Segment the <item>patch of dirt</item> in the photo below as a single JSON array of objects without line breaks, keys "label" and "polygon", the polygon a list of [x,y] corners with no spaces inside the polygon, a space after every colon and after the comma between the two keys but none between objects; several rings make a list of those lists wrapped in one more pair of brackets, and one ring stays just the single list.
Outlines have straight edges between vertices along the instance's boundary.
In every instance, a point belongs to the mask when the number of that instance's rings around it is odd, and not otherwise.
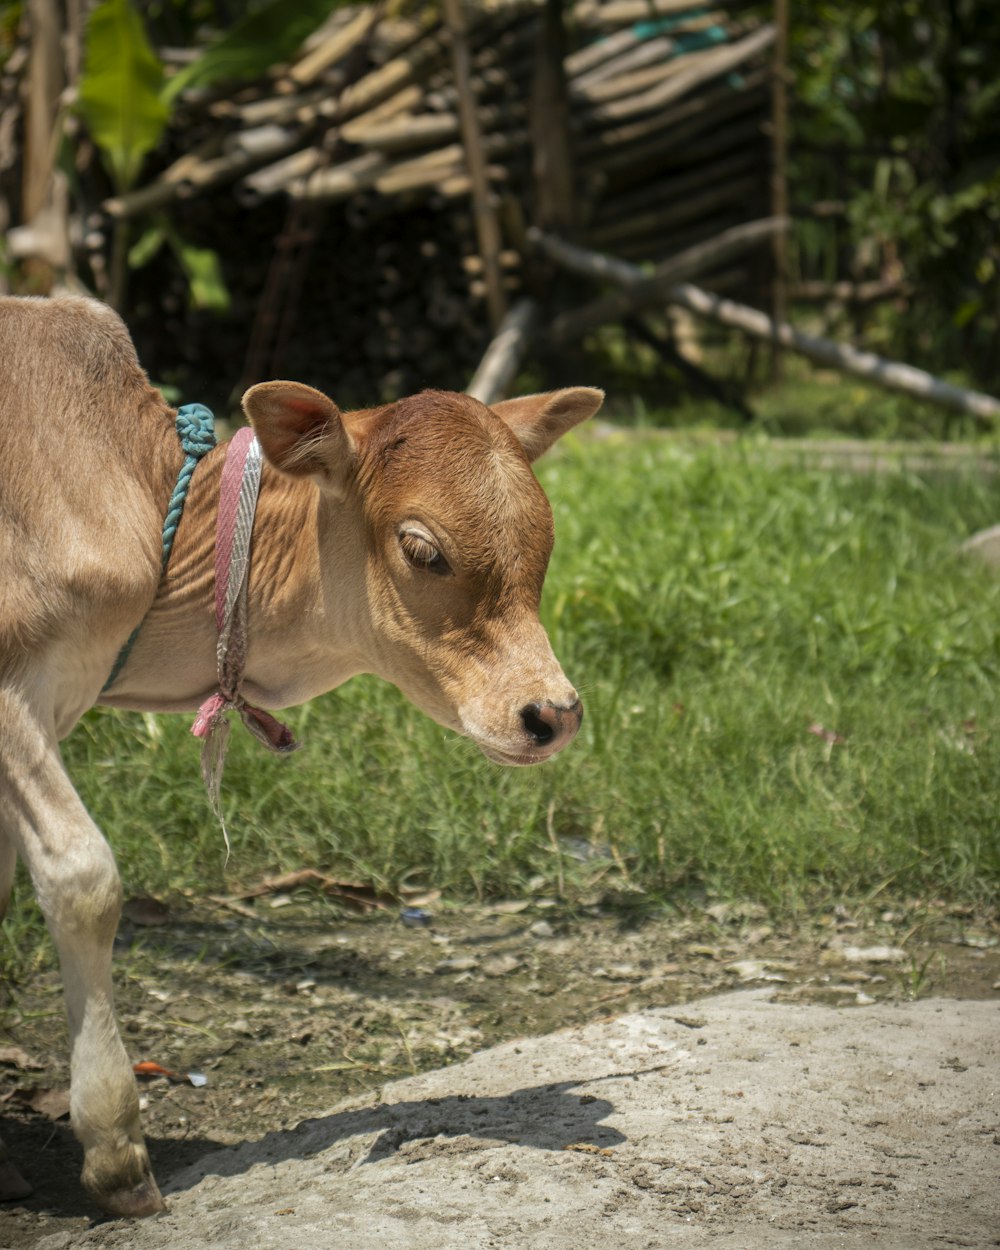
[{"label": "patch of dirt", "polygon": [[[500,1042],[657,1007],[678,1007],[739,987],[762,986],[778,1001],[845,1007],[928,996],[1000,1000],[1000,920],[965,910],[911,903],[860,920],[840,909],[796,930],[773,923],[755,905],[721,904],[680,918],[618,908],[568,908],[546,899],[437,910],[429,925],[405,926],[395,912],[357,918],[306,891],[229,906],[180,901],[163,913],[138,907],[122,925],[116,964],[117,1011],[132,1058],[207,1077],[202,1087],[161,1077],[141,1080],[146,1134],[155,1171],[163,1178],[219,1148],[291,1128],[347,1096],[367,1094],[392,1079],[445,1066]],[[25,1250],[48,1238],[49,1250],[100,1218],[77,1183],[81,1155],[55,1099],[38,1099],[39,1090],[64,1091],[69,1075],[59,978],[49,970],[26,984],[0,989],[0,1132],[35,1187],[34,1196],[3,1208],[2,1247]],[[673,1015],[697,1029],[697,1007]]]}]

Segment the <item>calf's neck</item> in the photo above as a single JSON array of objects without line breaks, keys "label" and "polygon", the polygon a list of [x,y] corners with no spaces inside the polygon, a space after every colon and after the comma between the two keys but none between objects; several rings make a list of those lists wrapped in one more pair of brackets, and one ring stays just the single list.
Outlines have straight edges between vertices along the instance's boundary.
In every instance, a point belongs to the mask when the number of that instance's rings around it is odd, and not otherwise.
[{"label": "calf's neck", "polygon": [[[63,976],[71,1042],[71,1120],[84,1151],[83,1182],[100,1206],[113,1215],[146,1215],[163,1207],[142,1137],[135,1081],[114,1015],[110,970],[111,947],[120,912],[121,887],[112,852],[85,810],[62,765],[58,743],[94,704],[155,711],[193,711],[216,689],[215,533],[224,446],[209,453],[196,469],[168,567],[161,576],[161,526],[183,457],[173,412],[145,377],[123,322],[105,306],[89,300],[0,299],[0,856],[0,912],[6,903],[18,853],[24,858],[57,950]],[[576,691],[560,670],[537,614],[553,538],[551,511],[528,463],[601,405],[601,391],[571,388],[485,406],[465,395],[431,391],[378,408],[344,414],[324,394],[296,382],[270,381],[250,388],[242,402],[264,456],[248,590],[244,695],[261,708],[282,708],[330,690],[360,672],[387,678],[434,720],[473,740],[492,761],[521,766],[549,759],[573,738],[583,713]],[[0,1194],[23,1192],[24,1181],[0,1148]],[[120,649],[138,624],[142,626],[120,676],[103,689]]]}]

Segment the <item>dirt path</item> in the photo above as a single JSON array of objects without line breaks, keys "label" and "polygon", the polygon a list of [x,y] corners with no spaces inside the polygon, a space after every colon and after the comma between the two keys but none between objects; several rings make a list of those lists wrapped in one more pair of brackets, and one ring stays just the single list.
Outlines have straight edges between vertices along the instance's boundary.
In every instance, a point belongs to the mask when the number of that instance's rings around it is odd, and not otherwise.
[{"label": "dirt path", "polygon": [[139,1225],[99,1224],[76,1182],[80,1155],[57,1106],[31,1100],[48,1088],[57,1100],[65,1081],[64,1035],[55,977],[45,972],[20,989],[0,1017],[0,1039],[38,1067],[0,1067],[2,1129],[37,1188],[32,1200],[0,1210],[0,1249],[29,1250],[110,1247],[227,1250],[251,1238],[259,1250],[314,1250],[338,1243],[360,1250],[573,1247],[597,1229],[628,1247],[891,1247],[1000,1246],[1000,950],[995,919],[939,909],[885,911],[862,922],[839,909],[799,931],[772,926],[754,907],[721,905],[674,920],[566,911],[539,900],[444,912],[428,929],[405,929],[393,917],[349,922],[321,902],[297,899],[253,917],[179,907],[161,928],[124,927],[117,971],[120,1012],[134,1057],[207,1073],[202,1089],[160,1079],[144,1086],[146,1128],[157,1174],[172,1200],[169,1216]]}]

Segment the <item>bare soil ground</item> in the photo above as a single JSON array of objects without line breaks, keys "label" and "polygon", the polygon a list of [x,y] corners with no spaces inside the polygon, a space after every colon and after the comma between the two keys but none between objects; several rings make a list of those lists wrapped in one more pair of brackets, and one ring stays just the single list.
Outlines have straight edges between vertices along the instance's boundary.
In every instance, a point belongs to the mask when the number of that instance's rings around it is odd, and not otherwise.
[{"label": "bare soil ground", "polygon": [[[859,919],[840,908],[803,927],[776,926],[756,907],[721,904],[678,917],[648,914],[638,899],[573,910],[544,899],[440,910],[429,926],[405,927],[394,912],[356,919],[314,895],[260,899],[252,908],[179,901],[166,913],[134,903],[122,925],[116,975],[119,1015],[135,1060],[205,1074],[203,1087],[159,1077],[143,1080],[144,1122],[156,1174],[165,1182],[221,1148],[290,1131],[346,1097],[375,1105],[386,1082],[451,1065],[498,1043],[668,1007],[673,1030],[697,1029],[698,1000],[743,986],[764,989],[768,1001],[835,1008],[865,1036],[865,1008],[934,996],[1000,1002],[1000,925],[995,917],[928,904],[897,905]],[[34,1196],[0,1210],[0,1248],[54,1250],[92,1239],[100,1218],[77,1184],[80,1156],[62,1111],[68,1075],[61,998],[55,972],[45,971],[0,998],[0,1131],[35,1186]],[[995,1135],[1000,1148],[1000,1071],[981,1073]],[[968,1055],[941,1055],[949,1071],[969,1068]],[[953,1244],[1000,1245],[999,1227],[981,1240]],[[895,1091],[873,1077],[872,1085],[891,1103]],[[775,1212],[781,1208],[781,1186],[774,1185]]]}]

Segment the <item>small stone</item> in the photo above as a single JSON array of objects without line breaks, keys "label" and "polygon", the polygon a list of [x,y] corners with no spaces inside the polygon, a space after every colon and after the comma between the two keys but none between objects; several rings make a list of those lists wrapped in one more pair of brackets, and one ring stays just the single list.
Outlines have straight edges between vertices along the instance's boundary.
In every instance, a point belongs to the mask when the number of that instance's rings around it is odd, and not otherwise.
[{"label": "small stone", "polygon": [[439,974],[460,973],[470,972],[480,967],[480,961],[474,956],[456,956],[439,961],[434,968],[434,972]]},{"label": "small stone", "polygon": [[768,966],[764,961],[756,960],[742,960],[726,965],[726,970],[735,973],[741,981],[761,981],[783,983],[787,983],[788,978],[776,972],[769,971]]},{"label": "small stone", "polygon": [[176,1019],[186,1023],[200,1024],[207,1019],[213,1009],[206,1003],[194,1001],[188,1001],[177,1004],[173,1009],[172,1014]]},{"label": "small stone", "polygon": [[969,556],[992,568],[1000,568],[1000,525],[995,525],[976,532],[959,546],[958,553],[962,556]]},{"label": "small stone", "polygon": [[516,914],[522,912],[528,908],[531,904],[530,900],[526,899],[518,899],[514,900],[501,900],[491,905],[488,910],[491,914],[502,915]]},{"label": "small stone", "polygon": [[491,957],[483,962],[482,969],[485,976],[492,978],[498,978],[510,974],[519,968],[523,962],[519,957],[509,954],[504,954]]},{"label": "small stone", "polygon": [[628,963],[620,963],[608,966],[603,974],[607,979],[632,982],[642,980],[644,976],[643,972],[633,965]]},{"label": "small stone", "polygon": [[845,946],[840,953],[841,957],[846,961],[852,963],[894,963],[904,961],[907,957],[906,952],[900,948],[880,945],[869,947]]},{"label": "small stone", "polygon": [[672,1017],[674,1022],[686,1028],[696,1030],[706,1027],[708,1018],[690,1015],[676,1015]]},{"label": "small stone", "polygon": [[539,920],[530,926],[528,932],[534,937],[538,939],[546,939],[554,936],[555,931],[551,924],[545,920]]}]

